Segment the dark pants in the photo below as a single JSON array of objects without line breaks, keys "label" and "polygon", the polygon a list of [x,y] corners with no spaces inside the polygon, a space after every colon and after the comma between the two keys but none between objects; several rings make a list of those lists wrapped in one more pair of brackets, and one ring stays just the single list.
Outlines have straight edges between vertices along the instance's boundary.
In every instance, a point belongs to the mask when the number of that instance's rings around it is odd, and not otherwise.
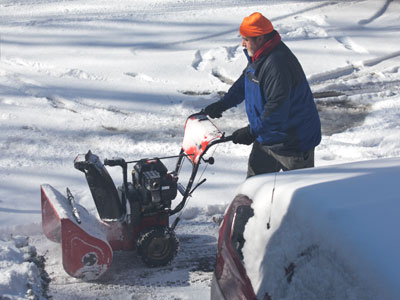
[{"label": "dark pants", "polygon": [[314,167],[314,148],[306,152],[293,153],[278,151],[274,150],[272,147],[263,145],[255,141],[248,161],[248,167],[247,178],[256,175],[260,174],[278,172],[281,170],[285,171],[305,168],[309,168]]}]

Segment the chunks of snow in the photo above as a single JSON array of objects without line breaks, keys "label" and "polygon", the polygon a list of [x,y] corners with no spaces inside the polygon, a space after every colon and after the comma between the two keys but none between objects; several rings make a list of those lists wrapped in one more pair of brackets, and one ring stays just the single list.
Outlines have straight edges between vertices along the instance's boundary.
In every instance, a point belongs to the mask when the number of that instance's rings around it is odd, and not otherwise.
[{"label": "chunks of snow", "polygon": [[38,264],[39,259],[36,253],[36,248],[28,244],[28,238],[24,236],[12,236],[8,241],[0,240],[0,299],[10,299],[14,300],[25,299],[42,299],[44,294],[46,293],[45,288],[47,279],[47,275],[44,271]]}]

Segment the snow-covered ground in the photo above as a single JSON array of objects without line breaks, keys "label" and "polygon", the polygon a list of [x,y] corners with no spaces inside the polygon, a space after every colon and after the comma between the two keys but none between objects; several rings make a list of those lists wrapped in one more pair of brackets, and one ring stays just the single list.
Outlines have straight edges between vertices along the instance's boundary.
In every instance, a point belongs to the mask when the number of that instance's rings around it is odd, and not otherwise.
[{"label": "snow-covered ground", "polygon": [[[218,228],[211,220],[213,215],[221,213],[234,196],[237,187],[245,178],[249,147],[230,144],[219,145],[215,150],[215,164],[207,168],[204,174],[208,181],[196,191],[188,204],[177,230],[181,248],[171,267],[149,270],[131,253],[118,254],[109,273],[100,282],[88,283],[69,278],[61,268],[58,245],[46,240],[41,233],[41,220],[39,184],[49,183],[63,192],[68,185],[79,202],[93,212],[94,205],[83,175],[72,167],[76,154],[91,150],[102,158],[120,156],[130,159],[178,154],[186,117],[218,99],[220,92],[225,92],[246,65],[241,49],[238,27],[243,17],[257,10],[269,17],[283,38],[300,60],[308,77],[320,111],[324,135],[321,144],[316,150],[316,166],[376,158],[399,156],[400,78],[400,49],[398,42],[400,19],[400,3],[395,1],[333,1],[169,0],[108,1],[76,0],[1,0],[0,7],[0,234],[5,241],[10,234],[30,235],[30,244],[47,258],[47,270],[52,280],[49,293],[55,299],[106,299],[110,297],[141,299],[191,299],[208,297]],[[215,121],[217,126],[228,133],[246,124],[245,108],[241,106],[224,114],[223,118]],[[15,285],[2,276],[0,295],[17,298],[26,292],[18,289],[3,291],[3,284]],[[121,180],[120,171],[111,169],[111,173],[119,184]],[[3,249],[9,249],[8,242],[1,242]]]}]

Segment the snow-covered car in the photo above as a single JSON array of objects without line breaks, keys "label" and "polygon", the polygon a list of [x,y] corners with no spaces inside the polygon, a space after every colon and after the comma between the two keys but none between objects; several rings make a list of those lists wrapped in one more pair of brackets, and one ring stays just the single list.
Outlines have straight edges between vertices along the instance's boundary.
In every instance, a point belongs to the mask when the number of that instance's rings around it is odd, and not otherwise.
[{"label": "snow-covered car", "polygon": [[247,180],[239,187],[237,195],[227,210],[220,228],[216,262],[211,291],[211,299],[400,299],[400,236],[397,231],[400,226],[400,158],[388,158],[328,166],[256,176]]}]

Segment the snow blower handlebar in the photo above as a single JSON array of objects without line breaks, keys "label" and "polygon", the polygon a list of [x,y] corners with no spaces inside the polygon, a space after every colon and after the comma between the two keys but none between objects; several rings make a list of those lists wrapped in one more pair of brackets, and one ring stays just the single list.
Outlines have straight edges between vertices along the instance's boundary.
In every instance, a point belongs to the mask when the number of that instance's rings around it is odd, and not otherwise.
[{"label": "snow blower handlebar", "polygon": [[113,166],[121,166],[122,168],[126,166],[126,164],[127,164],[123,158],[113,158],[111,159],[105,159],[104,161],[104,165]]},{"label": "snow blower handlebar", "polygon": [[234,140],[233,139],[233,135],[227,136],[226,137],[223,133],[223,135],[220,139],[213,141],[209,144],[209,148],[210,147],[217,144],[226,142]]},{"label": "snow blower handlebar", "polygon": [[[201,153],[197,163],[193,162],[193,166],[191,175],[187,186],[182,193],[183,197],[181,201],[174,209],[169,211],[169,215],[171,216],[177,213],[182,210],[186,203],[188,199],[196,189],[206,181],[206,178],[200,181],[192,188],[192,186],[198,171],[201,160],[209,164],[214,164],[214,157],[209,157],[208,159],[204,159],[203,157],[209,149],[211,147],[218,144],[230,141],[233,139],[232,135],[226,137],[223,132],[221,137],[210,142],[206,147],[202,153]],[[179,172],[182,162],[183,158],[188,156],[182,148],[180,155],[180,157],[178,160],[175,172]],[[174,230],[180,220],[179,215],[174,221],[171,226],[171,230]]]},{"label": "snow blower handlebar", "polygon": [[[192,172],[188,183],[186,188],[182,192],[183,197],[180,203],[172,210],[170,210],[169,215],[171,216],[177,213],[182,210],[187,200],[197,188],[205,182],[206,178],[200,181],[192,188],[195,179],[199,168],[200,162],[203,161],[209,164],[214,164],[214,158],[210,157],[207,159],[202,158],[210,148],[215,145],[218,144],[230,141],[232,141],[232,136],[225,137],[224,132],[221,137],[210,142],[201,154],[197,162],[193,164]],[[181,169],[182,162],[185,157],[189,157],[182,148],[179,158],[177,162],[175,173],[179,173],[180,167]],[[178,217],[171,228],[174,228],[179,220]]]},{"label": "snow blower handlebar", "polygon": [[127,199],[126,200],[126,195],[128,195],[128,174],[127,167],[128,163],[122,158],[114,158],[110,159],[104,159],[104,165],[113,167],[114,166],[119,166],[122,168],[123,178],[123,184],[124,192],[122,195],[122,201],[123,207],[125,207]]},{"label": "snow blower handlebar", "polygon": [[[217,144],[228,142],[233,140],[233,136],[232,135],[225,137],[223,133],[223,136],[219,139],[211,142],[208,146],[204,152],[204,154],[206,153],[209,148]],[[209,157],[208,159],[204,159],[203,155],[200,159],[207,163],[211,165],[214,164],[215,161],[213,157]]]},{"label": "snow blower handlebar", "polygon": [[122,158],[113,158],[111,159],[105,159],[104,161],[104,165],[109,166],[119,166],[122,168],[123,172],[123,180],[124,186],[127,190],[128,185],[127,174],[127,162]]}]

